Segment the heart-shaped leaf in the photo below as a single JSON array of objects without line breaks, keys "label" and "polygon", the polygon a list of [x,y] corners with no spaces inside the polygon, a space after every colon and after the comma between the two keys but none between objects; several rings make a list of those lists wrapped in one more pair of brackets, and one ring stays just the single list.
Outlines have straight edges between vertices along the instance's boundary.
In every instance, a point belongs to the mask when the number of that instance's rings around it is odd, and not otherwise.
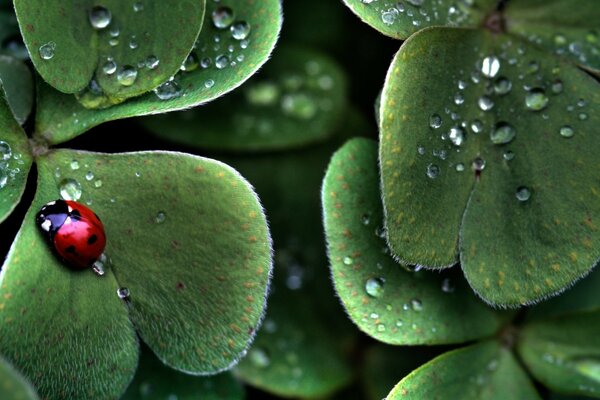
[{"label": "heart-shaped leaf", "polygon": [[165,366],[146,348],[142,348],[140,365],[133,380],[121,400],[150,400],[154,399],[181,400],[240,400],[244,399],[244,391],[243,387],[228,371],[212,377],[200,377],[190,376],[173,370]]},{"label": "heart-shaped leaf", "polygon": [[459,1],[447,0],[428,1],[424,0],[407,0],[403,2],[388,0],[344,0],[345,4],[360,18],[369,25],[385,35],[395,38],[404,40],[414,33],[424,28],[432,26],[461,26],[474,27],[482,24],[486,16],[494,11],[497,5],[497,0],[463,0]]},{"label": "heart-shaped leaf", "polygon": [[[2,316],[7,323],[0,325],[0,350],[35,383],[43,396],[54,398],[63,397],[64,389],[75,398],[99,398],[114,397],[123,391],[133,374],[137,361],[136,340],[130,319],[141,337],[166,365],[196,374],[212,373],[228,368],[237,361],[252,339],[263,311],[271,264],[270,240],[263,212],[255,194],[247,183],[236,171],[216,161],[178,153],[152,152],[111,155],[61,150],[38,157],[39,183],[38,192],[2,272]],[[60,195],[87,203],[103,220],[107,236],[107,274],[103,277],[94,276],[93,271],[71,272],[54,257],[34,223],[34,215],[44,203]],[[43,307],[32,307],[32,292],[36,297]],[[71,375],[86,383],[71,385]]]},{"label": "heart-shaped leaf", "polygon": [[478,31],[446,28],[424,30],[407,41],[395,58],[388,73],[382,99],[381,144],[380,150],[383,192],[389,243],[394,253],[402,260],[431,267],[442,268],[456,264],[459,254],[463,270],[473,289],[489,303],[510,306],[532,303],[561,291],[590,270],[600,257],[600,231],[596,225],[600,212],[597,166],[599,144],[595,130],[599,120],[600,86],[590,77],[574,67],[514,38]]},{"label": "heart-shaped leaf", "polygon": [[157,89],[157,93],[150,93],[103,110],[89,110],[80,105],[73,96],[65,95],[40,82],[37,95],[36,135],[53,144],[64,142],[103,122],[135,116],[154,114],[170,111],[186,109],[212,100],[238,87],[257,71],[267,60],[276,43],[281,26],[281,5],[279,0],[248,1],[244,0],[229,0],[227,5],[235,15],[235,23],[226,29],[217,28],[213,21],[213,14],[224,4],[208,1],[204,25],[195,49],[184,64],[186,70],[177,75],[174,81]]},{"label": "heart-shaped leaf", "polygon": [[15,120],[12,113],[3,96],[0,96],[0,222],[4,221],[14,209],[20,200],[26,185],[28,173],[32,163],[28,138]]},{"label": "heart-shaped leaf", "polygon": [[521,0],[507,3],[505,12],[506,28],[508,32],[520,35],[526,38],[536,46],[542,47],[557,55],[564,57],[600,75],[600,30],[597,22],[600,18],[600,8],[595,0],[562,1],[558,0]]},{"label": "heart-shaped leaf", "polygon": [[519,337],[518,349],[521,357],[534,376],[552,390],[569,394],[580,394],[595,397],[600,397],[600,311],[594,310],[563,315],[533,322],[525,326]]},{"label": "heart-shaped leaf", "polygon": [[34,95],[33,79],[32,74],[28,67],[22,62],[12,57],[0,55],[0,82],[6,99],[17,122],[22,125],[27,119],[31,111],[33,105]]},{"label": "heart-shaped leaf", "polygon": [[489,400],[522,399],[532,400],[541,399],[531,382],[509,350],[500,346],[497,342],[487,341],[446,353],[434,359],[413,372],[397,384],[388,396],[387,400],[412,399],[438,399]]},{"label": "heart-shaped leaf", "polygon": [[64,93],[77,93],[89,86],[95,93],[101,92],[108,100],[104,107],[150,91],[176,74],[192,48],[199,34],[205,10],[205,0],[187,1],[172,3],[159,0],[146,0],[134,2],[125,2],[118,0],[106,0],[100,5],[90,0],[14,0],[15,8],[24,39],[35,67],[47,83]]},{"label": "heart-shaped leaf", "polygon": [[380,341],[391,344],[433,344],[461,342],[493,334],[499,327],[501,320],[500,316],[477,299],[459,273],[434,274],[426,271],[417,272],[394,262],[384,241],[383,214],[379,190],[376,143],[366,139],[354,139],[341,148],[333,157],[325,176],[322,192],[325,228],[332,274],[336,290],[351,319],[364,332]]},{"label": "heart-shaped leaf", "polygon": [[0,398],[14,400],[37,400],[39,399],[34,390],[27,381],[4,360],[5,359],[0,358]]},{"label": "heart-shaped leaf", "polygon": [[214,150],[243,151],[269,151],[297,147],[321,140],[331,135],[339,125],[346,105],[346,80],[343,72],[335,62],[322,53],[298,47],[289,46],[276,50],[273,58],[260,73],[237,92],[212,104],[179,113],[146,118],[142,120],[145,127],[158,136],[187,145]]}]

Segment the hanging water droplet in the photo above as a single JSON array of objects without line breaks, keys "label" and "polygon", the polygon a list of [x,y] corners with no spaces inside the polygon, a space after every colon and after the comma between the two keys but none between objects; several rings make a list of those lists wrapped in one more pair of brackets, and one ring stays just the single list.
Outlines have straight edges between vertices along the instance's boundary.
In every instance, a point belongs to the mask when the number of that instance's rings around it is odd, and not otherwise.
[{"label": "hanging water droplet", "polygon": [[442,123],[442,119],[440,115],[436,114],[432,114],[430,117],[429,122],[430,127],[434,129],[437,129],[441,127]]},{"label": "hanging water droplet", "polygon": [[117,294],[119,298],[125,300],[129,299],[130,295],[130,290],[126,287],[122,287],[117,290]]},{"label": "hanging water droplet", "polygon": [[503,158],[508,161],[512,160],[513,159],[515,155],[513,151],[509,150],[503,154]]},{"label": "hanging water droplet", "polygon": [[5,141],[0,140],[0,160],[9,160],[12,156],[12,149],[10,145]]},{"label": "hanging water droplet", "polygon": [[516,135],[516,129],[509,124],[505,122],[499,122],[496,126],[494,130],[490,134],[490,138],[493,143],[499,145],[506,144],[510,142],[514,139]]},{"label": "hanging water droplet", "polygon": [[486,163],[484,159],[480,157],[478,157],[473,160],[472,165],[473,170],[477,172],[480,172],[485,169]]},{"label": "hanging water droplet", "polygon": [[267,368],[270,364],[270,359],[266,350],[261,348],[255,347],[250,350],[248,356],[250,361],[255,367],[260,368]]},{"label": "hanging water droplet", "polygon": [[500,68],[500,60],[495,56],[489,56],[484,58],[482,62],[481,70],[482,74],[488,78],[494,78],[497,74]]},{"label": "hanging water droplet", "polygon": [[117,65],[112,58],[109,58],[103,66],[102,69],[105,74],[110,75],[111,75],[116,72],[117,68]]},{"label": "hanging water droplet", "polygon": [[67,178],[62,180],[59,184],[59,190],[61,198],[65,200],[71,200],[76,201],[80,199],[82,194],[82,188],[80,184],[77,180],[71,178]]},{"label": "hanging water droplet", "polygon": [[452,127],[448,133],[448,137],[452,143],[456,146],[461,146],[463,143],[465,139],[465,134],[464,130],[460,127],[456,126]]},{"label": "hanging water droplet", "polygon": [[444,293],[452,293],[455,291],[455,287],[450,278],[444,278],[442,282],[441,289]]},{"label": "hanging water droplet", "polygon": [[53,58],[55,53],[56,46],[56,42],[49,42],[39,47],[39,53],[40,57],[44,60],[49,60]]},{"label": "hanging water droplet", "polygon": [[574,129],[570,126],[566,125],[562,127],[561,127],[559,131],[561,136],[566,138],[570,138],[574,136]]},{"label": "hanging water droplet", "polygon": [[516,197],[519,201],[524,202],[530,199],[531,195],[531,193],[528,187],[524,186],[519,186],[521,187],[518,187],[515,193]]},{"label": "hanging water droplet", "polygon": [[412,310],[417,311],[421,311],[423,308],[422,302],[418,299],[412,299],[410,302],[410,303]]},{"label": "hanging water droplet", "polygon": [[130,86],[134,84],[137,78],[138,72],[135,67],[128,65],[124,65],[126,66],[121,67],[117,75],[117,81],[123,86]]},{"label": "hanging water droplet", "polygon": [[145,66],[149,69],[153,70],[154,69],[158,66],[160,62],[159,58],[154,55],[151,55],[147,57],[145,61]]},{"label": "hanging water droplet", "polygon": [[471,124],[471,129],[473,132],[474,133],[478,133],[482,132],[483,128],[483,123],[479,120],[475,119]]},{"label": "hanging water droplet", "polygon": [[434,179],[438,177],[440,172],[440,170],[438,166],[434,164],[429,164],[426,169],[426,174],[428,178]]},{"label": "hanging water droplet", "polygon": [[229,27],[233,22],[235,16],[233,10],[229,7],[223,6],[219,6],[213,11],[212,15],[212,19],[214,26],[220,29],[224,29]]},{"label": "hanging water droplet", "polygon": [[353,263],[353,259],[351,257],[347,256],[343,258],[343,264],[346,265],[352,265]]},{"label": "hanging water droplet", "polygon": [[89,21],[93,28],[98,30],[106,28],[110,23],[112,19],[112,15],[110,11],[106,8],[101,6],[95,6],[91,8],[88,14]]},{"label": "hanging water droplet", "polygon": [[189,72],[193,71],[197,69],[199,65],[198,59],[196,54],[192,51],[181,66],[180,69],[185,72]]},{"label": "hanging water droplet", "polygon": [[494,92],[499,95],[503,95],[507,94],[511,91],[512,87],[512,84],[510,80],[504,77],[498,77],[494,83]]},{"label": "hanging water droplet", "polygon": [[478,105],[480,109],[484,111],[488,111],[492,109],[494,107],[494,103],[492,99],[490,97],[483,95],[478,100]]},{"label": "hanging water droplet", "polygon": [[377,298],[382,296],[384,292],[384,279],[379,277],[375,278],[372,278],[368,279],[365,285],[365,289],[368,295],[372,297]]},{"label": "hanging water droplet", "polygon": [[181,97],[183,93],[183,91],[177,81],[171,80],[162,84],[153,90],[154,92],[160,100],[170,100]]},{"label": "hanging water droplet", "polygon": [[528,93],[525,98],[525,104],[527,108],[533,111],[539,111],[544,109],[547,105],[549,100],[547,96],[545,95],[545,91],[541,88],[532,88]]},{"label": "hanging water droplet", "polygon": [[251,30],[251,28],[250,24],[245,21],[239,21],[235,23],[230,27],[230,30],[233,38],[237,40],[242,40],[246,39],[249,35]]},{"label": "hanging water droplet", "polygon": [[155,223],[160,224],[164,223],[166,219],[166,215],[165,212],[161,211],[160,211],[156,214],[155,219]]}]

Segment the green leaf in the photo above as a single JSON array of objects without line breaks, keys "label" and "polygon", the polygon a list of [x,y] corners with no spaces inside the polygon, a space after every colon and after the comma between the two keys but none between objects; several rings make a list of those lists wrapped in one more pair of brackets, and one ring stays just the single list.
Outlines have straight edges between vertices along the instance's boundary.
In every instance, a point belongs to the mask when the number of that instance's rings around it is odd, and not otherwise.
[{"label": "green leaf", "polygon": [[[36,69],[48,84],[65,93],[76,93],[84,90],[94,80],[108,99],[106,105],[114,104],[150,91],[176,74],[195,43],[201,28],[206,2],[202,0],[171,3],[158,0],[145,0],[139,3],[125,2],[118,0],[105,0],[101,6],[90,0],[15,0],[14,4],[24,40]],[[159,59],[159,64],[153,68],[146,66],[151,58]],[[111,58],[116,70],[110,68],[111,74],[104,71]],[[127,74],[129,78],[121,80]]]},{"label": "green leaf", "polygon": [[567,2],[559,0],[522,0],[507,3],[505,12],[506,28],[508,32],[519,35],[527,39],[536,46],[541,47],[559,56],[564,57],[579,65],[596,73],[600,74],[600,33],[597,22],[600,18],[600,9],[596,0],[580,0]]},{"label": "green leaf", "polygon": [[588,272],[600,257],[600,232],[595,221],[600,217],[598,164],[595,128],[598,124],[600,95],[598,83],[581,71],[517,39],[472,30],[437,28],[423,31],[407,41],[395,58],[388,73],[382,99],[381,146],[381,169],[388,239],[394,253],[402,260],[437,268],[451,266],[460,260],[467,279],[475,291],[489,303],[507,306],[529,304],[558,293]]},{"label": "green leaf", "polygon": [[4,221],[14,209],[19,202],[25,189],[28,173],[32,163],[28,138],[15,120],[9,108],[2,95],[0,98],[0,130],[0,222]]},{"label": "green leaf", "polygon": [[178,113],[144,118],[142,124],[157,136],[186,145],[214,150],[243,151],[264,151],[294,148],[325,139],[339,126],[346,104],[347,93],[344,73],[335,62],[322,53],[300,47],[288,46],[276,50],[274,57],[265,67],[263,71],[237,92],[210,105]]},{"label": "green leaf", "polygon": [[[190,108],[210,101],[238,87],[257,71],[267,60],[276,43],[281,26],[281,5],[279,0],[250,1],[244,0],[232,0],[227,3],[235,13],[237,21],[246,21],[250,26],[250,32],[246,40],[235,40],[229,31],[217,29],[212,22],[212,12],[221,4],[209,0],[202,31],[198,40],[198,45],[192,56],[196,63],[187,64],[187,70],[197,67],[189,72],[182,72],[176,76],[175,81],[180,89],[171,99],[161,100],[154,92],[103,110],[89,110],[80,105],[73,96],[65,95],[40,82],[38,89],[36,125],[36,135],[42,137],[52,144],[58,144],[73,138],[93,127],[107,121],[137,116],[153,114]],[[229,61],[228,65],[221,69],[215,67],[217,56],[227,54]],[[199,66],[198,62],[203,59],[210,64],[207,69]],[[215,48],[214,37],[220,37],[219,45]],[[228,47],[233,45],[234,51],[230,53]]]},{"label": "green leaf", "polygon": [[35,391],[27,381],[4,360],[0,357],[0,398],[14,400],[35,400],[39,399]]},{"label": "green leaf", "polygon": [[496,342],[487,341],[446,353],[434,359],[413,372],[397,384],[388,396],[387,400],[412,399],[505,400],[503,399],[528,400],[541,399],[531,382],[509,350],[502,347]]},{"label": "green leaf", "polygon": [[0,9],[0,54],[8,55],[23,60],[29,60],[29,55],[20,35],[18,23],[12,5],[12,0],[9,5]]},{"label": "green leaf", "polygon": [[364,332],[376,339],[391,344],[429,344],[456,343],[491,335],[498,329],[501,322],[499,315],[476,298],[460,274],[452,273],[437,274],[425,271],[415,271],[396,263],[390,255],[384,240],[383,214],[379,192],[379,182],[377,166],[377,146],[375,142],[365,139],[354,139],[341,148],[333,157],[325,176],[322,192],[325,228],[328,244],[328,251],[335,288],[352,321]]},{"label": "green leaf", "polygon": [[518,351],[524,362],[534,376],[545,385],[553,390],[569,394],[580,394],[599,398],[600,392],[600,311],[595,310],[563,315],[534,322],[525,326],[519,336]]},{"label": "green leaf", "polygon": [[456,26],[475,27],[483,24],[486,15],[494,11],[497,5],[497,0],[470,0],[457,2],[448,0],[429,1],[419,0],[409,0],[402,2],[387,0],[344,0],[345,4],[363,21],[383,34],[398,39],[406,39],[412,34],[424,28],[432,26]]},{"label": "green leaf", "polygon": [[[270,240],[263,212],[253,191],[236,171],[216,161],[178,153],[148,152],[113,155],[60,150],[39,157],[39,190],[3,271],[1,297],[4,301],[1,311],[4,323],[0,327],[0,352],[5,354],[31,378],[44,396],[56,398],[66,389],[76,398],[106,398],[120,394],[132,376],[136,363],[136,341],[130,319],[141,337],[164,363],[177,369],[198,374],[212,373],[231,367],[245,350],[262,315],[269,278],[271,258]],[[107,236],[107,274],[102,278],[90,271],[77,272],[67,269],[54,257],[34,223],[34,213],[45,203],[58,197],[66,182],[81,188],[80,202],[90,205],[103,220]],[[40,307],[32,307],[31,291],[36,292]],[[127,288],[129,296],[122,301],[116,291]],[[75,375],[86,384],[71,385],[71,375]]]},{"label": "green leaf", "polygon": [[27,119],[33,107],[34,95],[33,78],[30,70],[24,63],[14,58],[8,56],[0,55],[0,81],[6,99],[16,120],[19,124],[23,125]]},{"label": "green leaf", "polygon": [[173,370],[165,366],[147,349],[143,349],[138,370],[134,379],[123,396],[120,400],[162,400],[166,399],[189,400],[240,400],[244,399],[244,388],[228,371],[212,377],[198,377],[187,375]]},{"label": "green leaf", "polygon": [[392,347],[385,345],[376,345],[366,350],[364,364],[361,369],[362,373],[362,380],[368,400],[379,400],[384,399],[397,382],[418,367],[431,359],[436,347]]}]

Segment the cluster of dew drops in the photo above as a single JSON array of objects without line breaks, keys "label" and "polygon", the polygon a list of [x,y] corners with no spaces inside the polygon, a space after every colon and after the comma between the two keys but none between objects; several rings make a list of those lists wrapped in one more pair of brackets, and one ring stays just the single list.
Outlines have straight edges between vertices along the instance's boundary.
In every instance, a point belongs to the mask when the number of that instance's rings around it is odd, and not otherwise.
[{"label": "cluster of dew drops", "polygon": [[[443,110],[447,116],[443,118],[438,112],[432,113],[429,117],[429,130],[436,136],[444,124],[444,119],[448,119],[450,127],[438,136],[446,144],[444,149],[432,149],[431,156],[445,161],[453,150],[459,155],[469,135],[475,136],[488,133],[490,142],[496,147],[503,149],[503,159],[508,163],[516,157],[515,151],[504,148],[517,138],[518,131],[509,120],[499,120],[494,126],[488,127],[478,117],[469,121],[461,117],[460,109],[465,103],[465,90],[471,85],[475,86],[483,84],[485,90],[476,100],[476,108],[482,116],[494,109],[499,98],[512,92],[518,96],[522,88],[523,95],[521,104],[515,104],[508,110],[512,114],[520,110],[540,116],[544,120],[550,120],[550,115],[545,112],[554,97],[560,96],[563,92],[564,86],[559,76],[560,68],[555,66],[552,70],[553,80],[547,81],[541,73],[541,64],[534,60],[519,66],[522,70],[516,78],[524,83],[515,83],[501,73],[503,69],[519,64],[517,57],[509,57],[504,53],[501,57],[491,54],[480,57],[474,70],[469,77],[456,80],[456,93],[449,99],[450,105]],[[589,118],[585,110],[587,103],[585,99],[580,98],[573,104],[567,106],[566,111],[575,115],[574,120],[585,121]],[[557,137],[568,139],[574,137],[576,131],[571,124],[559,124],[555,129]],[[526,202],[531,198],[532,190],[523,184],[514,189],[515,198],[520,202]],[[430,179],[435,180],[440,176],[442,169],[436,161],[427,164],[424,174]],[[478,155],[471,162],[471,168],[479,176],[486,166],[486,160]],[[465,163],[450,164],[458,174],[466,170]],[[427,148],[420,144],[416,149],[419,156],[427,156]],[[520,47],[517,51],[519,57],[524,58],[526,50]],[[504,44],[505,49],[511,47],[511,41]]]},{"label": "cluster of dew drops", "polygon": [[[248,48],[250,42],[248,38],[251,32],[251,25],[244,20],[237,20],[235,12],[232,8],[225,5],[217,5],[212,13],[212,24],[219,32],[212,37],[213,45],[196,42],[194,48],[180,67],[180,73],[186,73],[194,71],[200,68],[205,69],[214,68],[221,70],[230,67],[234,67],[245,59],[244,53],[234,54],[237,48],[233,43],[237,43],[241,50]],[[138,77],[139,71],[143,69],[154,70],[160,65],[160,60],[156,55],[150,54],[140,60],[136,65],[125,65],[119,66],[116,60],[111,56],[106,56],[105,60],[100,69],[105,76],[115,76],[118,83],[125,87],[133,86]],[[88,13],[88,19],[91,26],[98,31],[107,31],[109,36],[108,43],[113,48],[119,44],[121,33],[119,27],[113,20],[113,16],[110,10],[102,6],[93,6]],[[185,95],[179,83],[177,74],[153,90],[159,100],[171,100]],[[54,60],[57,44],[51,41],[39,47],[39,55],[44,60]],[[87,89],[92,94],[101,95],[102,91],[96,80],[92,79]],[[139,44],[136,35],[132,35],[127,44],[131,51],[137,51]],[[144,9],[143,1],[136,1],[132,6],[135,13],[142,13]],[[206,89],[212,88],[215,84],[214,79],[208,79],[203,82]],[[228,32],[233,41],[221,36],[221,31]],[[201,55],[208,52],[216,52],[214,57]],[[221,0],[212,0],[217,4]],[[148,31],[144,36],[149,37]]]},{"label": "cluster of dew drops", "polygon": [[457,25],[461,23],[469,16],[465,10],[473,6],[475,0],[460,0],[455,4],[450,4],[445,0],[438,0],[428,1],[427,7],[429,11],[424,7],[425,0],[412,0],[398,1],[376,0],[361,0],[362,3],[367,5],[379,13],[381,21],[386,25],[393,25],[397,22],[408,20],[416,28],[440,21],[450,25]]},{"label": "cluster of dew drops", "polygon": [[21,153],[13,152],[13,151],[9,143],[3,140],[0,140],[0,189],[2,189],[8,185],[10,181],[14,180],[21,172],[21,168],[20,166],[24,164]]}]

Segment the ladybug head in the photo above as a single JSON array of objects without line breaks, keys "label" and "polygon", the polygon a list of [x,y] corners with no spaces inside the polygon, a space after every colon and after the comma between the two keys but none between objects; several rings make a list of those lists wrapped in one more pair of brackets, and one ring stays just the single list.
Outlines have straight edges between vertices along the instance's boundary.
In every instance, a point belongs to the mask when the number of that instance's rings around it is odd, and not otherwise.
[{"label": "ladybug head", "polygon": [[64,223],[68,215],[68,207],[66,202],[62,200],[56,200],[48,203],[42,207],[36,216],[36,223],[44,233],[51,237],[52,237],[55,233]]}]

